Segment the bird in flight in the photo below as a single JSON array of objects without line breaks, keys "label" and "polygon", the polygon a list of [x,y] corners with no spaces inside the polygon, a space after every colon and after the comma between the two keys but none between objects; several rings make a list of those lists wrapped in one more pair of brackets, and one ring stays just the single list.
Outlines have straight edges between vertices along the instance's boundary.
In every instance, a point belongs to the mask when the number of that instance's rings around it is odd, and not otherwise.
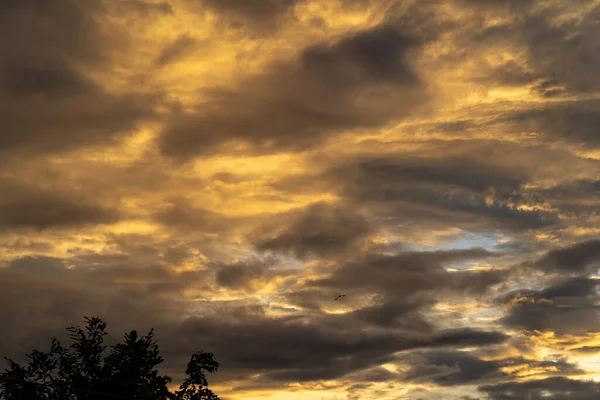
[{"label": "bird in flight", "polygon": [[342,295],[339,295],[333,300],[336,301],[341,298],[346,297],[346,295],[344,294],[340,294]]}]

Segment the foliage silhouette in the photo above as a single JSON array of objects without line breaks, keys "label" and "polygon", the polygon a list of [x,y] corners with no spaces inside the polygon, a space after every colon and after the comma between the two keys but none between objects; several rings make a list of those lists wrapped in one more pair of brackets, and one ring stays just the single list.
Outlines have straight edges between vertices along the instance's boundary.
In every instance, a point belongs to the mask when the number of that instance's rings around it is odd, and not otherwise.
[{"label": "foliage silhouette", "polygon": [[109,352],[105,355],[104,335],[106,336],[106,323],[98,317],[89,318],[85,317],[86,325],[84,329],[78,326],[66,328],[73,343],[69,348],[64,348],[56,338],[52,339],[50,350],[46,352],[35,350],[26,355],[27,365],[23,366],[8,358],[8,367],[0,375],[0,400],[106,400],[119,398],[137,400],[220,400],[209,388],[206,373],[216,372],[220,364],[214,360],[212,353],[199,352],[192,355],[186,370],[187,377],[177,391],[170,392],[167,386],[172,380],[167,376],[160,376],[155,367],[163,361],[152,329],[146,336],[141,336],[135,331],[126,334],[123,342],[110,347]]}]

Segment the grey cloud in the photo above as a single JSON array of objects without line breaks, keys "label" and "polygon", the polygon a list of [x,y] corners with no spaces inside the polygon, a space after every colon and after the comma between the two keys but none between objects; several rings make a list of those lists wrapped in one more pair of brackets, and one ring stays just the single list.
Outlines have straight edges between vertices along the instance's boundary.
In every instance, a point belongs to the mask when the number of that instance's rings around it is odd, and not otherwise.
[{"label": "grey cloud", "polygon": [[429,299],[414,298],[407,299],[383,301],[378,304],[362,308],[349,313],[349,318],[356,318],[379,327],[390,327],[420,331],[425,332],[432,332],[433,326],[423,318],[420,312],[423,308],[434,303]]},{"label": "grey cloud", "polygon": [[364,181],[373,180],[375,184],[384,183],[392,183],[395,179],[399,184],[404,182],[417,183],[426,183],[466,189],[478,193],[484,193],[491,189],[509,192],[517,190],[522,183],[526,181],[526,176],[524,172],[503,170],[492,164],[488,165],[481,163],[477,160],[472,160],[457,157],[453,158],[402,156],[386,157],[361,161],[356,165],[357,173],[365,177]]},{"label": "grey cloud", "polygon": [[[506,277],[506,273],[500,270],[447,272],[443,267],[452,263],[488,257],[492,254],[480,249],[431,252],[404,252],[392,255],[368,254],[356,260],[348,261],[337,267],[328,277],[307,281],[306,287],[324,290],[333,295],[337,293],[348,293],[350,299],[356,297],[360,298],[369,295],[377,295],[375,304],[350,312],[348,316],[361,322],[383,327],[407,327],[427,332],[431,325],[421,316],[422,310],[429,308],[444,296],[451,295],[471,296],[484,294],[491,286],[501,283]],[[299,293],[289,298],[298,305],[312,307],[321,303],[321,293],[308,291]]]},{"label": "grey cloud", "polygon": [[[505,43],[514,47],[516,45],[525,50],[527,57],[525,66],[517,66],[513,63],[508,63],[504,67],[490,71],[488,78],[499,78],[496,82],[509,84],[514,83],[527,83],[536,84],[535,90],[543,96],[550,96],[561,94],[593,93],[600,83],[595,72],[600,60],[597,56],[599,43],[598,38],[598,27],[595,21],[600,12],[598,5],[580,18],[567,20],[556,23],[557,19],[568,12],[571,7],[593,6],[593,2],[585,0],[576,6],[570,3],[549,7],[542,2],[528,1],[487,1],[469,0],[468,3],[490,6],[509,5],[512,10],[519,13],[519,18],[507,19],[505,23],[493,26],[472,34],[467,40],[476,45],[483,45]],[[556,87],[554,89],[542,87],[550,84]]]},{"label": "grey cloud", "polygon": [[174,41],[164,48],[156,59],[155,58],[154,65],[159,68],[160,68],[177,61],[185,56],[185,53],[191,49],[196,44],[196,40],[192,37],[188,35],[183,34]]},{"label": "grey cloud", "polygon": [[192,256],[192,254],[189,248],[181,246],[182,247],[170,247],[165,250],[163,254],[163,259],[167,264],[174,265],[179,265]]},{"label": "grey cloud", "polygon": [[534,370],[539,368],[545,370],[544,375],[553,374],[561,375],[583,373],[575,365],[563,360],[552,361],[554,360],[543,361],[521,358],[508,358],[489,361],[478,358],[476,354],[465,351],[437,350],[433,351],[411,353],[400,359],[411,366],[403,375],[402,379],[410,382],[421,383],[431,382],[441,386],[451,386],[497,382],[510,379],[510,374],[501,370],[505,367],[519,367]]},{"label": "grey cloud", "polygon": [[[392,231],[423,225],[457,227],[474,232],[492,229],[517,234],[533,229],[546,229],[561,226],[578,217],[583,224],[586,218],[593,218],[596,212],[597,188],[593,179],[581,179],[568,183],[571,177],[592,173],[597,169],[597,162],[591,159],[583,159],[545,145],[525,146],[504,141],[470,139],[472,140],[427,141],[424,149],[387,151],[355,157],[350,160],[344,158],[325,162],[316,157],[314,161],[323,172],[291,176],[271,183],[272,188],[283,193],[334,193],[342,198],[345,203],[356,208],[367,208],[375,226]],[[541,189],[534,184],[540,181],[557,180],[562,183],[554,188]],[[562,222],[560,217],[568,217],[568,221]],[[539,210],[540,203],[548,207]]]},{"label": "grey cloud", "polygon": [[185,200],[180,199],[170,201],[161,209],[155,213],[154,218],[157,221],[167,226],[194,231],[217,232],[227,230],[228,225],[226,221],[229,220],[224,216],[203,208],[194,206]]},{"label": "grey cloud", "polygon": [[3,339],[0,344],[0,355],[20,358],[26,351],[48,345],[52,334],[62,338],[61,332],[68,326],[80,323],[83,316],[97,315],[105,318],[119,330],[134,329],[148,330],[157,320],[170,321],[174,312],[181,311],[180,299],[183,290],[190,287],[203,290],[203,275],[192,271],[176,272],[159,264],[147,264],[143,261],[136,262],[134,258],[121,254],[89,254],[63,258],[57,258],[32,255],[13,260],[0,269],[0,301],[11,306],[0,309],[1,328],[0,335]]},{"label": "grey cloud", "polygon": [[465,330],[435,332],[418,337],[409,333],[402,334],[392,332],[367,334],[348,331],[349,326],[336,329],[328,328],[327,319],[304,323],[296,322],[291,318],[274,320],[257,314],[228,321],[223,320],[191,319],[183,325],[177,336],[184,340],[196,338],[220,355],[223,365],[229,365],[231,369],[249,368],[258,373],[263,373],[263,379],[270,381],[303,381],[318,380],[328,377],[332,379],[391,360],[390,353],[416,348],[482,346],[498,343],[505,340],[503,334]]},{"label": "grey cloud", "polygon": [[156,12],[164,14],[173,14],[173,7],[169,2],[165,1],[161,1],[157,2],[153,1],[135,0],[124,0],[120,5],[126,10],[134,10],[145,15]]},{"label": "grey cloud", "polygon": [[[496,142],[469,143],[469,154],[464,147],[460,152],[456,150],[457,142],[439,149],[441,153],[447,152],[452,156],[426,156],[422,154],[388,155],[376,157],[366,157],[332,167],[325,179],[332,182],[332,187],[349,202],[369,207],[372,213],[388,217],[388,224],[397,221],[403,223],[434,223],[440,225],[460,226],[470,230],[489,229],[490,224],[502,230],[519,231],[550,226],[558,223],[557,216],[551,212],[529,211],[516,208],[522,201],[522,186],[530,180],[526,168],[503,164],[499,158],[504,151],[514,153],[516,164],[526,151],[509,144]],[[485,160],[474,154],[485,154]],[[490,204],[488,198],[494,200]]]},{"label": "grey cloud", "polygon": [[274,264],[268,260],[246,260],[246,261],[234,264],[226,264],[224,265],[217,263],[211,267],[217,268],[216,275],[216,283],[221,286],[231,289],[241,289],[247,287],[252,280],[259,279],[267,279],[272,276],[276,275],[276,271],[270,269]]},{"label": "grey cloud", "polygon": [[14,1],[3,2],[0,19],[0,116],[4,125],[0,140],[3,152],[10,154],[69,151],[74,147],[90,144],[109,143],[122,133],[132,128],[139,121],[152,118],[154,98],[144,95],[125,94],[115,95],[107,92],[83,73],[86,68],[107,68],[111,62],[106,46],[114,42],[103,25],[99,22],[99,18],[107,12],[104,2],[93,0],[82,3],[69,0],[46,2],[35,0]]},{"label": "grey cloud", "polygon": [[314,45],[304,49],[297,60],[273,66],[261,76],[247,78],[235,88],[216,88],[206,92],[210,99],[194,112],[175,115],[159,139],[159,147],[164,154],[184,159],[203,154],[219,145],[224,145],[231,141],[247,142],[260,152],[270,149],[305,149],[320,143],[330,135],[346,129],[382,126],[390,121],[407,115],[423,102],[425,93],[408,61],[410,52],[419,50],[419,42],[403,32],[401,28],[386,25],[348,35],[335,43]]},{"label": "grey cloud", "polygon": [[276,24],[278,18],[290,10],[297,3],[302,0],[258,0],[250,2],[242,0],[203,0],[203,4],[231,19],[235,21],[237,18],[239,22],[252,23],[257,23],[261,26],[271,26]]},{"label": "grey cloud", "polygon": [[600,346],[585,346],[581,347],[575,348],[568,350],[571,352],[583,354],[595,354],[600,353]]},{"label": "grey cloud", "polygon": [[66,259],[42,256],[27,256],[9,261],[6,271],[15,272],[38,279],[63,279],[68,283],[84,286],[92,284],[107,288],[114,287],[126,292],[135,297],[172,295],[180,294],[183,289],[196,284],[204,278],[203,274],[192,271],[177,272],[159,263],[147,263],[141,260],[134,260],[131,254],[103,254],[93,253],[77,255],[71,258]]},{"label": "grey cloud", "polygon": [[80,204],[75,201],[58,197],[50,197],[33,199],[16,202],[0,204],[0,227],[12,229],[15,228],[27,228],[44,229],[56,227],[70,227],[91,224],[101,224],[117,222],[119,213],[91,205]]},{"label": "grey cloud", "polygon": [[255,269],[250,266],[233,265],[219,270],[216,277],[218,284],[224,287],[231,288],[239,288],[244,286],[254,277],[258,276],[261,271]]},{"label": "grey cloud", "polygon": [[505,7],[507,6],[513,8],[513,7],[526,8],[531,6],[536,3],[537,0],[457,0],[457,2],[472,6],[485,7],[489,7],[495,9],[499,7]]},{"label": "grey cloud", "polygon": [[567,398],[571,400],[590,400],[597,399],[600,394],[600,384],[592,381],[583,381],[570,379],[562,377],[554,377],[546,379],[521,382],[512,382],[495,385],[481,386],[479,390],[486,393],[491,400],[519,400],[527,398],[533,400],[562,400]]},{"label": "grey cloud", "polygon": [[[345,205],[319,203],[311,205],[307,209],[282,217],[289,220],[289,227],[270,226],[266,225],[259,230],[251,234],[250,239],[259,250],[266,251],[289,252],[300,258],[309,257],[315,255],[323,257],[330,256],[351,249],[356,250],[371,232],[371,228],[365,217],[361,215],[355,210]],[[278,217],[277,225],[284,225]]]},{"label": "grey cloud", "polygon": [[376,82],[404,85],[414,85],[419,84],[419,78],[407,63],[405,59],[406,53],[420,44],[417,39],[403,34],[397,29],[391,26],[383,26],[370,30],[364,31],[340,41],[334,45],[314,45],[305,49],[302,53],[300,63],[303,69],[322,77],[322,81],[331,86],[333,92],[341,92],[352,89],[356,85],[348,85],[361,82],[352,78],[351,70],[345,71],[345,64],[350,63],[359,68],[358,72],[365,74],[356,76],[363,79],[369,78]]},{"label": "grey cloud", "polygon": [[0,183],[4,195],[0,201],[0,228],[9,230],[25,228],[41,229],[60,228],[65,228],[86,225],[114,223],[120,219],[120,212],[115,207],[106,207],[85,197],[80,198],[80,193],[66,193],[59,190],[51,191],[34,187],[30,187],[5,181]]},{"label": "grey cloud", "polygon": [[583,242],[577,243],[571,246],[566,247],[549,251],[549,252],[535,263],[537,267],[545,271],[566,274],[583,274],[596,272],[600,267],[600,240],[591,240]]},{"label": "grey cloud", "polygon": [[559,83],[566,85],[570,92],[592,92],[598,89],[600,83],[595,72],[600,60],[597,56],[600,44],[598,37],[598,27],[595,21],[600,13],[600,8],[596,7],[595,9],[583,16],[582,20],[559,25],[537,15],[525,20],[526,38],[529,47],[531,63],[535,69],[549,78],[554,79]]},{"label": "grey cloud", "polygon": [[600,206],[600,180],[588,179],[577,179],[559,183],[553,187],[541,189],[534,189],[530,190],[530,196],[540,203],[546,203],[561,210],[562,214],[570,217],[581,218],[593,217]]},{"label": "grey cloud", "polygon": [[411,382],[432,382],[442,386],[447,386],[460,385],[497,378],[503,375],[499,370],[500,366],[495,362],[482,360],[466,352],[446,351],[435,351],[424,353],[416,353],[423,361],[419,363],[414,356],[410,357],[411,362],[417,364],[411,366],[407,372],[402,376],[403,380]]},{"label": "grey cloud", "polygon": [[[39,257],[29,257],[13,261],[9,267],[0,270],[0,299],[5,303],[11,299],[20,299],[11,307],[0,310],[2,321],[1,333],[10,349],[2,344],[0,350],[6,355],[19,357],[20,349],[45,345],[49,337],[69,325],[79,322],[82,315],[101,315],[118,331],[132,327],[143,330],[155,327],[166,362],[164,367],[168,373],[183,364],[191,352],[206,348],[215,353],[227,372],[217,379],[244,374],[250,369],[257,373],[262,373],[265,380],[279,382],[290,379],[311,380],[319,378],[313,373],[317,369],[325,376],[334,377],[376,366],[389,361],[392,353],[417,348],[456,348],[484,346],[501,343],[507,339],[503,334],[466,329],[419,331],[408,325],[398,330],[366,332],[356,328],[362,325],[353,319],[340,320],[337,316],[268,317],[262,307],[232,302],[213,302],[195,303],[199,314],[182,322],[173,317],[175,311],[190,304],[181,301],[181,291],[191,288],[201,288],[206,274],[189,272],[175,272],[163,266],[136,262],[134,257],[106,264],[102,262],[103,254],[92,257],[75,257],[67,260]],[[75,268],[66,268],[73,263]]]},{"label": "grey cloud", "polygon": [[593,100],[575,100],[562,101],[539,108],[535,108],[512,112],[505,116],[497,118],[496,123],[515,123],[515,128],[524,131],[531,131],[539,133],[544,140],[551,141],[561,140],[594,148],[598,145],[597,127],[600,120],[600,101]]},{"label": "grey cloud", "polygon": [[599,298],[598,287],[600,281],[586,278],[570,278],[556,283],[539,291],[529,290],[517,291],[507,296],[504,300],[510,307],[508,314],[502,321],[509,327],[533,331],[551,331],[561,334],[576,334],[600,331],[600,307],[596,304]]}]

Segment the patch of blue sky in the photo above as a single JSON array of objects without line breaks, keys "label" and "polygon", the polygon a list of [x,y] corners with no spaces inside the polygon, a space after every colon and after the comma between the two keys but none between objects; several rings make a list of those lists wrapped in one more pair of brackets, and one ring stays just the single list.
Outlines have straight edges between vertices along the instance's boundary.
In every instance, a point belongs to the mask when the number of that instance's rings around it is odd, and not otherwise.
[{"label": "patch of blue sky", "polygon": [[499,246],[505,246],[507,242],[510,242],[510,238],[504,235],[494,232],[472,232],[464,231],[456,235],[443,241],[443,242],[429,246],[415,245],[411,246],[412,249],[419,251],[461,250],[476,248],[482,248],[492,252],[499,251]]},{"label": "patch of blue sky", "polygon": [[[464,231],[451,237],[446,237],[444,241],[436,244],[427,246],[421,245],[413,245],[409,247],[413,250],[420,251],[436,251],[465,250],[479,248],[484,249],[493,253],[501,253],[506,252],[507,246],[511,241],[509,237],[495,232],[472,232]],[[464,270],[481,264],[481,261],[463,261],[447,265],[453,269]]]}]

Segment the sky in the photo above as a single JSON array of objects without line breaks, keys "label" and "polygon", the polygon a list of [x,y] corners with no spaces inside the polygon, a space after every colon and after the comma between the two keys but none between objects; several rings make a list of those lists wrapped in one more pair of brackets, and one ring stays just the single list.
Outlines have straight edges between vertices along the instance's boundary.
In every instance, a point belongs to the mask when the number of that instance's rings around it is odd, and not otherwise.
[{"label": "sky", "polygon": [[600,42],[600,0],[584,0],[3,0],[0,4],[0,307],[0,355],[20,359],[33,348],[46,349],[52,336],[64,337],[64,327],[83,323],[83,315],[105,318],[112,341],[127,331],[154,329],[165,361],[160,371],[179,381],[192,352],[212,351],[222,367],[208,381],[223,400],[430,400],[600,399]]}]

